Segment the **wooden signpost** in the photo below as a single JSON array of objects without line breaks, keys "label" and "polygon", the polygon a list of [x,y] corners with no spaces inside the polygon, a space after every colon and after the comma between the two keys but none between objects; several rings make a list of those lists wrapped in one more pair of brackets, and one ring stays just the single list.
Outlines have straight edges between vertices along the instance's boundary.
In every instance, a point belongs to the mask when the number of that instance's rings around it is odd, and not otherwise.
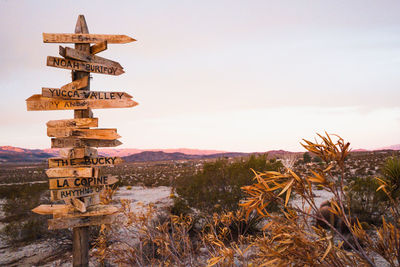
[{"label": "wooden signpost", "polygon": [[109,44],[123,44],[137,40],[125,35],[97,34],[89,34],[84,15],[79,15],[75,29],[75,33],[43,33],[43,43],[73,43],[74,47],[59,46],[59,53],[61,57],[48,56],[46,66],[72,70],[72,81],[58,88],[48,87],[42,87],[42,94],[33,95],[26,100],[28,111],[59,110],[74,110],[74,119],[52,120],[47,122],[47,135],[51,138],[51,148],[61,148],[59,158],[52,158],[48,160],[49,168],[45,171],[49,179],[49,185],[51,201],[64,201],[64,204],[41,205],[32,210],[38,214],[53,215],[53,219],[48,220],[49,229],[73,228],[73,266],[88,266],[88,229],[89,225],[110,224],[119,218],[117,207],[101,204],[99,194],[106,187],[114,184],[119,181],[116,177],[101,175],[101,168],[121,163],[122,159],[118,157],[112,157],[98,156],[97,150],[92,147],[112,147],[120,145],[119,136],[116,129],[108,129],[98,128],[98,118],[94,118],[92,109],[119,108],[126,108],[138,105],[129,94],[124,92],[90,91],[90,73],[113,75],[120,75],[124,73],[123,67],[117,62],[96,55],[107,49]]}]

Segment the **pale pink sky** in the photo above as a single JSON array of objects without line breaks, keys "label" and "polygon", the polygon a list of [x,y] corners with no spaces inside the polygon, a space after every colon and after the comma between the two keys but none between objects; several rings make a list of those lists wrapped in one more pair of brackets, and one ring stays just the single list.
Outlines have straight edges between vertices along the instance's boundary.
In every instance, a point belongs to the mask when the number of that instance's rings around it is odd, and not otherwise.
[{"label": "pale pink sky", "polygon": [[46,148],[50,146],[50,138],[46,136],[45,124],[48,120],[72,118],[72,111],[26,112],[25,99],[40,92],[42,87],[58,87],[70,81],[70,71],[45,66],[46,55],[58,56],[58,44],[43,44],[41,32],[73,32],[77,16],[84,13],[91,33],[128,34],[139,41],[123,45],[110,45],[108,50],[99,55],[120,62],[126,73],[120,76],[93,75],[91,90],[126,91],[141,105],[132,109],[94,110],[101,127],[117,128],[123,143],[119,148],[173,148],[184,147],[233,151],[264,151],[273,149],[302,150],[299,144],[302,138],[313,138],[316,132],[326,131],[339,134],[352,143],[353,148],[374,148],[400,143],[400,1],[394,1],[174,1],[12,1],[0,0],[0,88],[3,98],[0,108],[0,144],[31,148]]}]

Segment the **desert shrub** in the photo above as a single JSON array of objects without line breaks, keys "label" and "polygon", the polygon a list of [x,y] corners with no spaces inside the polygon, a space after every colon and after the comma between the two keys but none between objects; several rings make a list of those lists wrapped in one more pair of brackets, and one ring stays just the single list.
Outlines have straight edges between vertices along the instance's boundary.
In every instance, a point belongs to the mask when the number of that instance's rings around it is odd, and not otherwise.
[{"label": "desert shrub", "polygon": [[173,199],[173,205],[170,209],[171,214],[176,215],[188,215],[191,211],[191,209],[186,200],[180,197],[174,195],[172,199]]},{"label": "desert shrub", "polygon": [[48,188],[48,185],[44,183],[38,183],[36,184],[17,185],[0,187],[0,193],[6,200],[2,207],[5,216],[0,221],[6,224],[5,225],[0,234],[9,244],[14,245],[18,242],[31,242],[47,234],[48,234],[47,225],[47,217],[35,214],[30,210],[39,205],[41,197],[45,194]]},{"label": "desert shrub", "polygon": [[316,163],[320,163],[324,161],[320,158],[321,157],[316,156],[312,158],[312,161]]},{"label": "desert shrub", "polygon": [[255,156],[254,155],[246,159],[238,160],[232,163],[225,159],[219,159],[214,162],[204,164],[203,170],[196,174],[192,175],[183,176],[177,179],[174,186],[177,196],[175,203],[180,204],[184,201],[189,206],[207,212],[222,211],[220,210],[237,211],[239,200],[243,197],[243,193],[241,187],[251,184],[253,175],[251,169],[259,171],[276,171],[283,166],[280,161],[274,161],[272,162],[267,160],[267,155]]},{"label": "desert shrub", "polygon": [[[100,261],[110,258],[108,262],[125,266],[194,266],[195,261],[194,259],[196,246],[191,235],[193,227],[193,218],[189,216],[171,216],[161,211],[157,210],[151,205],[144,207],[142,211],[131,212],[129,200],[122,202],[124,216],[122,225],[122,229],[113,227],[107,228],[103,225],[96,243],[97,251],[96,255]],[[115,237],[123,230],[125,240],[115,240]]]},{"label": "desert shrub", "polygon": [[227,244],[234,242],[238,242],[240,238],[257,235],[261,233],[261,228],[259,227],[260,219],[255,212],[250,214],[247,219],[243,210],[238,210],[235,212],[228,212],[214,213],[212,217],[209,216],[205,218],[205,223],[202,230],[203,236],[211,234],[218,237],[219,240]]},{"label": "desert shrub", "polygon": [[306,151],[303,155],[303,162],[306,163],[310,163],[312,158],[311,157],[309,153],[307,152]]},{"label": "desert shrub", "polygon": [[255,216],[247,223],[243,212],[228,212],[220,214],[216,213],[200,220],[192,215],[178,216],[167,214],[151,205],[146,206],[139,210],[131,211],[130,201],[122,201],[123,217],[120,224],[101,227],[100,234],[95,243],[95,255],[100,263],[108,262],[111,266],[188,266],[234,266],[248,266],[250,258],[245,252],[249,250],[254,234],[253,230],[258,220]]},{"label": "desert shrub", "polygon": [[381,169],[382,176],[382,180],[391,187],[391,194],[393,198],[399,197],[400,193],[400,157],[393,156],[386,159]]},{"label": "desert shrub", "polygon": [[13,221],[9,223],[1,230],[1,234],[6,241],[11,245],[15,245],[15,242],[29,242],[33,241],[42,237],[48,233],[47,226],[46,217],[44,220],[38,216],[30,216],[27,220],[23,220]]},{"label": "desert shrub", "polygon": [[347,206],[350,207],[353,216],[357,217],[361,221],[366,222],[370,224],[379,224],[381,221],[381,216],[384,215],[387,210],[388,204],[388,199],[384,192],[380,191],[376,192],[380,185],[376,179],[372,177],[366,177],[364,178],[356,178],[351,181],[345,191],[347,199]]}]

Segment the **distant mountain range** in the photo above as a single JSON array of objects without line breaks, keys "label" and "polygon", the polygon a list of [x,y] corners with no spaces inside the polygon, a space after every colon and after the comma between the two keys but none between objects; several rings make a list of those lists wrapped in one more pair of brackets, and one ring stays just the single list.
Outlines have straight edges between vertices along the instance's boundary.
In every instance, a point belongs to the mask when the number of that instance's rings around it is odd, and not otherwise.
[{"label": "distant mountain range", "polygon": [[[130,162],[161,161],[171,160],[192,159],[228,157],[246,156],[249,153],[243,153],[229,152],[214,150],[210,150],[190,149],[183,148],[179,149],[162,149],[158,150],[128,149],[99,149],[99,155],[108,156],[116,156],[123,157],[125,161]],[[29,163],[42,162],[51,157],[57,157],[59,153],[59,149],[27,149],[8,146],[0,146],[0,163],[22,163],[26,162]]]},{"label": "distant mountain range", "polygon": [[[174,160],[214,158],[227,157],[235,157],[246,156],[252,154],[258,154],[267,153],[271,157],[284,156],[282,155],[294,153],[282,150],[273,150],[265,152],[244,153],[238,152],[230,152],[214,150],[205,150],[182,148],[178,149],[98,149],[100,155],[107,156],[116,156],[123,157],[128,162],[162,161]],[[57,157],[59,153],[59,149],[27,149],[10,146],[0,146],[0,163],[29,163],[42,162],[51,157]],[[380,148],[374,150],[400,150],[400,144]],[[369,151],[364,149],[355,149],[354,152]]]},{"label": "distant mountain range", "polygon": [[126,162],[135,162],[158,161],[178,160],[199,159],[212,158],[231,157],[235,157],[246,156],[250,153],[231,152],[211,154],[199,154],[201,155],[186,154],[178,152],[168,153],[161,151],[146,151],[135,154],[129,156],[123,157]]},{"label": "distant mountain range", "polygon": [[0,163],[11,162],[38,162],[43,161],[49,158],[54,156],[54,154],[45,152],[44,150],[36,149],[26,149],[9,146],[4,146],[0,147]]}]

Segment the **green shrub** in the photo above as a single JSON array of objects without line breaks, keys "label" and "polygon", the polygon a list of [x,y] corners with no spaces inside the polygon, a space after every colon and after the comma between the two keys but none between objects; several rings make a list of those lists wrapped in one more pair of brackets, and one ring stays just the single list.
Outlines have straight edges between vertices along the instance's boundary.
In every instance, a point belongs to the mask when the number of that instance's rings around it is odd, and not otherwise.
[{"label": "green shrub", "polygon": [[252,177],[255,176],[251,170],[260,171],[276,171],[283,166],[280,161],[267,161],[267,155],[255,156],[254,155],[246,159],[241,159],[232,163],[225,159],[219,159],[214,162],[206,163],[202,171],[194,175],[183,176],[177,179],[174,188],[178,196],[175,200],[175,205],[182,205],[182,201],[189,206],[205,212],[211,212],[225,210],[234,211],[238,209],[238,204],[243,195],[241,188],[243,186],[250,185],[253,181]]},{"label": "green shrub", "polygon": [[310,163],[311,161],[311,157],[309,153],[307,152],[306,151],[303,155],[303,162],[306,163]]},{"label": "green shrub", "polygon": [[6,225],[2,230],[0,234],[12,245],[16,242],[30,242],[40,238],[47,234],[47,219],[45,216],[41,216],[31,215],[27,220],[19,221],[14,221],[10,223],[6,224]]},{"label": "green shrub", "polygon": [[361,221],[376,225],[381,222],[381,216],[385,214],[388,205],[387,201],[387,197],[383,191],[375,191],[380,187],[376,179],[372,177],[366,177],[364,178],[356,178],[350,182],[348,187],[345,193],[347,197],[348,205],[350,207],[352,215],[359,219]]},{"label": "green shrub", "polygon": [[381,170],[381,172],[383,176],[382,178],[387,182],[392,189],[392,193],[391,191],[393,197],[398,197],[400,194],[400,158],[395,156],[387,158]]}]

